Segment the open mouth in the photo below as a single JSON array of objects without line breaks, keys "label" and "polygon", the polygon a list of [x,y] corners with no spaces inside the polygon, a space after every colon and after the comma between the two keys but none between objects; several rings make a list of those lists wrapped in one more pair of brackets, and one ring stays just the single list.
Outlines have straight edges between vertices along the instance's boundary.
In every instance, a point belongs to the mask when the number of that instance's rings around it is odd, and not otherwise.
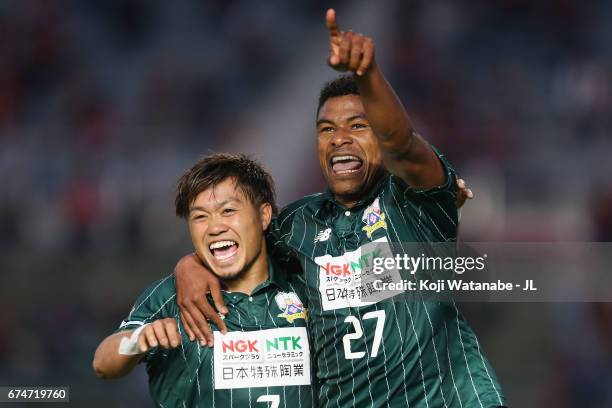
[{"label": "open mouth", "polygon": [[336,175],[345,175],[357,172],[362,168],[363,164],[363,160],[356,156],[352,155],[340,155],[338,156],[333,156],[331,159],[331,167],[333,171]]},{"label": "open mouth", "polygon": [[224,262],[228,261],[237,253],[239,245],[235,241],[229,240],[220,241],[214,242],[209,245],[209,248],[213,256],[217,261]]}]

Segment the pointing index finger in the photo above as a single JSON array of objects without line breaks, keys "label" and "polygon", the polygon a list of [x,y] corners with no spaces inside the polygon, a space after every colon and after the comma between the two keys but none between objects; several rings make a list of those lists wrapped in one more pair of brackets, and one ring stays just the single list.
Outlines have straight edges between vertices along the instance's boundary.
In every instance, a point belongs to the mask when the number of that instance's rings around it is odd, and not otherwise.
[{"label": "pointing index finger", "polygon": [[336,21],[336,14],[334,9],[328,9],[326,15],[326,22],[329,33],[331,37],[336,37],[338,36],[340,31],[339,30]]}]

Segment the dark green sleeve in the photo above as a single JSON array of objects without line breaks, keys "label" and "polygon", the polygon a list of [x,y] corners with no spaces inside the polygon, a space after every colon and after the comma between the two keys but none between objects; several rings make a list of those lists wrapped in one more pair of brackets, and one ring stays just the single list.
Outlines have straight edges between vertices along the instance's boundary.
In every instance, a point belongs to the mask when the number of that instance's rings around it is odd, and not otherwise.
[{"label": "dark green sleeve", "polygon": [[116,332],[134,329],[152,321],[169,317],[175,317],[178,312],[175,300],[175,282],[174,275],[170,275],[154,283],[145,290],[135,303],[130,313],[121,323]]},{"label": "dark green sleeve", "polygon": [[295,257],[291,257],[289,264],[291,269],[289,276],[288,281],[291,286],[293,290],[298,296],[306,308],[309,308],[307,292],[306,291],[306,286],[305,277],[299,262]]},{"label": "dark green sleeve", "polygon": [[287,281],[292,286],[292,290],[295,291],[306,307],[308,307],[307,303],[306,286],[304,274],[301,264],[294,251],[282,240],[278,236],[278,231],[270,229],[266,238],[267,240],[267,247],[269,255],[276,268],[286,274]]},{"label": "dark green sleeve", "polygon": [[442,154],[439,150],[432,146],[432,148],[440,161],[442,165],[445,175],[445,179],[443,183],[439,186],[432,187],[427,189],[417,189],[409,188],[411,193],[418,196],[427,196],[436,195],[443,192],[448,194],[453,195],[452,199],[454,200],[454,196],[456,192],[455,171],[448,161],[445,155]]},{"label": "dark green sleeve", "polygon": [[276,216],[274,216],[271,222],[267,232],[267,238],[269,241],[273,241],[279,238],[280,233],[279,228],[280,223],[279,222],[279,218]]},{"label": "dark green sleeve", "polygon": [[415,213],[422,217],[424,223],[434,225],[435,235],[432,237],[434,241],[453,241],[456,237],[456,233],[458,221],[458,214],[456,206],[456,196],[457,192],[456,183],[456,173],[443,154],[442,154],[435,148],[433,148],[441,163],[445,174],[445,180],[443,184],[431,188],[418,190],[412,187],[396,176],[392,176],[392,187],[401,207],[411,212],[411,215]]},{"label": "dark green sleeve", "polygon": [[[294,266],[293,266],[296,261],[294,260],[295,254],[293,250],[286,243],[282,238],[279,222],[279,218],[275,217],[273,219],[269,229],[266,235],[266,243],[269,256],[281,267],[291,273],[293,273]],[[298,267],[299,269],[299,262]]]}]

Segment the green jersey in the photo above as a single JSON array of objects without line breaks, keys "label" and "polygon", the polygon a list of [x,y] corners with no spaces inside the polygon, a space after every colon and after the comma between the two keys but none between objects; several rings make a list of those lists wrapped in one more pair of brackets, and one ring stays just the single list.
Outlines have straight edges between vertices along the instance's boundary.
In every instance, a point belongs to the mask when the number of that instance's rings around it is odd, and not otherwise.
[{"label": "green jersey", "polygon": [[306,308],[300,299],[305,299],[303,287],[294,275],[288,275],[277,265],[270,269],[270,279],[257,287],[250,296],[242,293],[222,292],[230,313],[224,319],[230,333],[223,335],[213,326],[215,337],[215,346],[211,348],[199,346],[198,342],[190,342],[182,326],[176,301],[175,278],[171,275],[153,284],[141,295],[129,315],[121,324],[119,330],[134,329],[158,319],[173,318],[177,320],[183,343],[178,348],[167,350],[154,347],[144,358],[149,376],[150,394],[158,407],[199,407],[308,408],[313,406],[314,393],[311,384],[309,341],[306,332]]},{"label": "green jersey", "polygon": [[422,191],[414,190],[396,176],[389,175],[366,197],[350,209],[340,206],[329,192],[306,197],[286,207],[278,218],[275,230],[278,245],[287,245],[300,261],[305,272],[310,324],[317,378],[320,384],[318,402],[323,407],[464,407],[487,407],[505,405],[505,400],[493,370],[484,356],[475,335],[452,302],[429,301],[399,302],[389,299],[366,303],[359,301],[364,287],[355,287],[357,264],[368,261],[367,247],[372,242],[390,243],[413,242],[451,242],[456,240],[457,220],[455,174],[443,157],[439,156],[446,173],[445,185]]}]

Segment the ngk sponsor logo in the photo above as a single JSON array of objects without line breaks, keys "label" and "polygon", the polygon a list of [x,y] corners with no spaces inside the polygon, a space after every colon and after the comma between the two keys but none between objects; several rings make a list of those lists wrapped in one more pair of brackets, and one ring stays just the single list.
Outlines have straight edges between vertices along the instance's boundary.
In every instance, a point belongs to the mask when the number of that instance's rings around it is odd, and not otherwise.
[{"label": "ngk sponsor logo", "polygon": [[373,259],[381,257],[381,247],[376,247],[370,252],[363,252],[360,250],[347,253],[343,256],[332,258],[330,261],[320,265],[328,277],[336,277],[345,279],[349,279],[359,277],[361,273],[366,272],[372,269]]},{"label": "ngk sponsor logo", "polygon": [[223,353],[232,352],[244,353],[245,352],[250,352],[259,353],[258,340],[230,340],[228,341],[222,341],[222,349]]},{"label": "ngk sponsor logo", "polygon": [[[373,273],[373,259],[392,257],[386,236],[372,242],[364,245],[354,251],[345,252],[343,255],[334,257],[330,255],[326,255],[315,258],[315,261],[319,267],[319,289],[322,300],[322,306],[325,311],[351,307],[358,307],[375,303],[362,300],[367,297],[372,300],[371,287],[362,284],[364,277]],[[392,272],[393,278],[397,278],[394,274],[398,271]],[[378,296],[376,300],[382,300]]]}]

